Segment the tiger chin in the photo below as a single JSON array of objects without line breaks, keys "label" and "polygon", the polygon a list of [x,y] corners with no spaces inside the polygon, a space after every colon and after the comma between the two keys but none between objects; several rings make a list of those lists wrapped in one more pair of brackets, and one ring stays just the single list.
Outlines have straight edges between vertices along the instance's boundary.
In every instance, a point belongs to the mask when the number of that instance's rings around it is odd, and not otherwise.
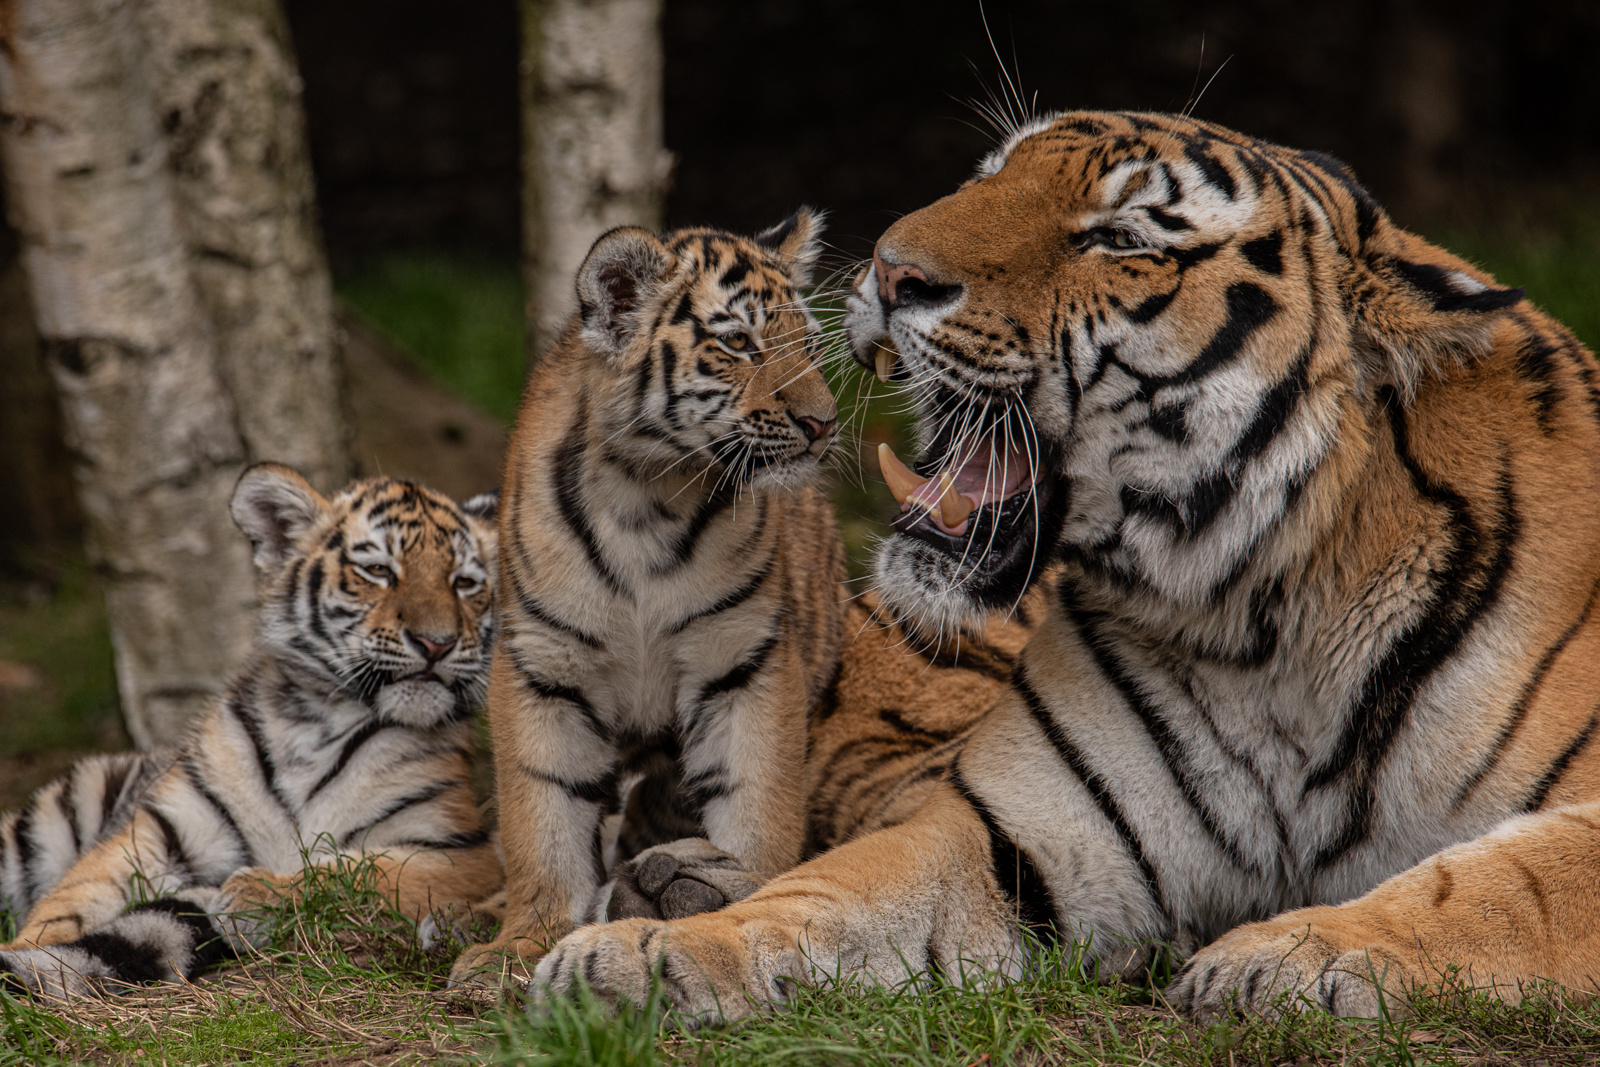
[{"label": "tiger chin", "polygon": [[255,647],[229,686],[176,749],[91,757],[36,793],[27,806],[0,819],[0,906],[19,923],[18,937],[0,948],[0,985],[45,997],[75,997],[146,982],[190,980],[262,935],[260,908],[296,895],[305,865],[368,860],[376,889],[414,921],[439,908],[478,902],[501,884],[501,866],[470,787],[471,720],[482,702],[495,625],[491,599],[496,567],[495,493],[458,504],[423,486],[386,477],[358,481],[325,498],[291,468],[268,463],[246,469],[235,488],[230,512],[252,546],[261,602]]},{"label": "tiger chin", "polygon": [[713,915],[592,928],[584,974],[600,995],[635,997],[661,973],[670,1002],[688,1021],[735,1017],[783,1005],[793,985],[851,973],[871,982],[972,967],[1022,973],[1032,942],[1077,940],[1100,973],[1144,975],[1160,945],[1190,957],[1166,996],[1200,1016],[1238,1009],[1372,1014],[1456,979],[1514,1001],[1543,979],[1594,993],[1600,948],[1600,363],[1571,333],[1483,271],[1395,225],[1344,164],[1178,115],[1070,111],[1018,128],[958,190],[890,226],[858,284],[848,317],[860,363],[903,385],[924,429],[910,458],[882,457],[903,514],[878,561],[877,586],[899,614],[935,634],[1006,603],[1048,559],[1060,567],[1048,614],[1021,652],[995,707],[975,725],[936,786],[908,778],[920,799],[895,825],[848,841]]}]

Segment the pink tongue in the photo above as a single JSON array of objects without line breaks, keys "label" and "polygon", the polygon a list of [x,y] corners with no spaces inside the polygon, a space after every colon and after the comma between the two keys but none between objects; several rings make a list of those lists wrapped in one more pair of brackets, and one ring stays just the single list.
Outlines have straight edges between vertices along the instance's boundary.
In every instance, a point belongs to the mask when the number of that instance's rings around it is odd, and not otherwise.
[{"label": "pink tongue", "polygon": [[916,506],[937,511],[942,473],[952,473],[955,489],[978,507],[1007,498],[1022,490],[1034,480],[1027,456],[1017,447],[997,448],[990,442],[982,442],[953,469],[947,466],[910,494],[901,510]]}]

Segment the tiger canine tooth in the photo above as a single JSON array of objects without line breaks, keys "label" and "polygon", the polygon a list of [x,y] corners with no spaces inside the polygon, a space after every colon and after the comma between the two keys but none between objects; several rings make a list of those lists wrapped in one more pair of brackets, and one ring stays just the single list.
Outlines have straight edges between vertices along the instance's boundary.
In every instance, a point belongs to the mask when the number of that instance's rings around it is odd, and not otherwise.
[{"label": "tiger canine tooth", "polygon": [[880,345],[876,349],[874,358],[876,375],[879,380],[889,384],[896,361],[896,353]]},{"label": "tiger canine tooth", "polygon": [[882,474],[891,493],[899,504],[904,505],[910,495],[929,480],[918,476],[896,456],[887,442],[878,445],[878,458]]},{"label": "tiger canine tooth", "polygon": [[966,496],[955,491],[951,476],[946,472],[940,476],[940,496],[938,504],[942,523],[947,528],[956,528],[966,521],[975,508]]}]

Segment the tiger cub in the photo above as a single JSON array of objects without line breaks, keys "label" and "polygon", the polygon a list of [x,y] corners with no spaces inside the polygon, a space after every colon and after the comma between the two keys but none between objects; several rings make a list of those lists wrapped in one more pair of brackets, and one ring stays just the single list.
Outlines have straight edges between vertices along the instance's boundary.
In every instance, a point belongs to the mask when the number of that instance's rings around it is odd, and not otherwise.
[{"label": "tiger cub", "polygon": [[836,436],[836,404],[813,359],[821,331],[799,295],[819,253],[820,216],[806,210],[753,239],[697,228],[656,236],[636,227],[612,230],[595,243],[576,277],[580,312],[530,376],[509,453],[502,511],[501,641],[491,669],[489,703],[507,884],[504,923],[493,944],[470,946],[455,965],[459,979],[502,951],[530,959],[593,913],[592,899],[606,877],[600,832],[604,816],[625,810],[631,788],[668,753],[680,772],[681,789],[704,836],[757,877],[770,877],[799,861],[804,836],[806,721],[830,688],[842,640],[844,554],[829,501],[811,485]]},{"label": "tiger cub", "polygon": [[496,569],[495,496],[489,493],[460,506],[423,486],[384,478],[356,482],[326,500],[292,469],[263,463],[244,472],[233,494],[231,514],[252,543],[262,599],[254,656],[176,751],[94,757],[39,791],[27,807],[0,820],[0,904],[22,923],[17,939],[0,949],[0,977],[9,985],[56,996],[85,992],[100,980],[133,982],[190,978],[228,952],[217,916],[289,893],[308,856],[318,862],[369,854],[382,890],[414,918],[439,904],[477,900],[500,886],[501,868],[474,801],[469,780],[470,720],[483,699],[494,628],[490,594]]}]

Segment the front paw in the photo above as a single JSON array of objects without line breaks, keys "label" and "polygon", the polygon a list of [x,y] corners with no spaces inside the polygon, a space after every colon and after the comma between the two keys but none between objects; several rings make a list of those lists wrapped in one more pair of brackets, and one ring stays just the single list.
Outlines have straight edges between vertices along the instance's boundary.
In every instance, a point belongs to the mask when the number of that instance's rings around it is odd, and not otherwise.
[{"label": "front paw", "polygon": [[1205,1019],[1238,1010],[1274,1013],[1318,1006],[1340,1017],[1372,1017],[1404,1011],[1405,990],[1414,984],[1415,977],[1399,951],[1342,923],[1324,922],[1291,914],[1237,928],[1193,955],[1166,991],[1172,1006]]},{"label": "front paw", "polygon": [[629,918],[678,919],[716,910],[747,897],[763,884],[755,875],[744,869],[739,859],[700,838],[687,838],[650,848],[617,867],[610,882],[600,890],[590,909],[591,922],[613,922]]},{"label": "front paw", "polygon": [[786,964],[767,982],[749,980],[761,961],[740,942],[736,931],[728,929],[691,929],[697,923],[670,923],[637,918],[583,927],[562,939],[537,967],[530,993],[541,998],[571,994],[581,982],[603,1003],[645,1005],[658,979],[660,994],[679,1025],[690,1027],[712,1022],[737,1020],[786,1001],[797,989],[797,982],[788,976],[797,960],[765,961]]},{"label": "front paw", "polygon": [[501,936],[490,942],[467,945],[452,966],[448,981],[449,986],[498,987],[513,983],[524,984],[532,979],[534,965],[545,956],[547,944],[525,937],[507,937],[503,930]]},{"label": "front paw", "polygon": [[221,888],[221,897],[226,903],[227,909],[233,912],[279,908],[289,897],[292,888],[289,880],[264,867],[247,867],[237,871],[225,880]]}]

